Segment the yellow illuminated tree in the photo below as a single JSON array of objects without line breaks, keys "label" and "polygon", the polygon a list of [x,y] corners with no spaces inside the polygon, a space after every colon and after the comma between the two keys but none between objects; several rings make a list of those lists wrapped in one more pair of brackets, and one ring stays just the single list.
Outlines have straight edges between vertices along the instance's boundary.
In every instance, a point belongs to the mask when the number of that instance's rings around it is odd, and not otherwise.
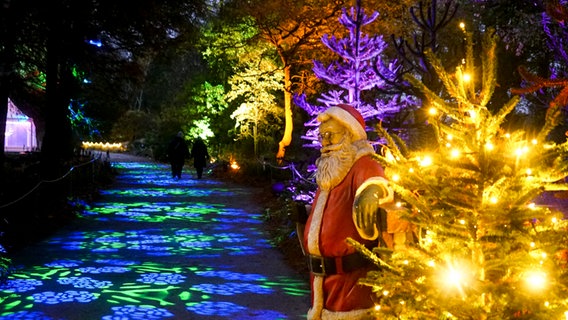
[{"label": "yellow illuminated tree", "polygon": [[[466,52],[463,64],[448,72],[431,52],[426,53],[445,87],[445,93],[433,92],[416,78],[408,77],[408,81],[428,97],[430,120],[438,144],[435,150],[407,150],[403,142],[380,128],[376,128],[388,141],[385,154],[377,157],[384,165],[399,202],[389,210],[416,225],[415,241],[407,243],[404,249],[392,251],[380,248],[372,252],[349,239],[352,244],[380,266],[380,270],[371,272],[360,282],[374,288],[377,293],[377,317],[381,319],[565,319],[568,312],[568,290],[566,281],[568,274],[568,225],[562,213],[538,201],[542,193],[568,189],[564,179],[568,173],[568,142],[556,143],[549,141],[548,136],[561,114],[559,105],[551,105],[542,128],[507,128],[507,116],[512,114],[520,98],[514,96],[494,114],[487,108],[496,87],[496,37],[491,29],[483,35],[481,58],[475,60],[471,34],[466,34]],[[475,66],[474,61],[481,61],[481,67]]]},{"label": "yellow illuminated tree", "polygon": [[275,94],[281,93],[283,89],[282,80],[284,76],[282,72],[271,59],[263,56],[267,52],[259,49],[257,50],[251,50],[239,65],[236,73],[230,78],[229,83],[231,87],[226,96],[229,102],[234,101],[239,102],[239,107],[231,114],[231,118],[235,119],[240,138],[245,138],[252,137],[254,145],[254,155],[258,157],[258,145],[260,140],[267,140],[271,142],[271,132],[280,130],[282,109],[278,103]]}]

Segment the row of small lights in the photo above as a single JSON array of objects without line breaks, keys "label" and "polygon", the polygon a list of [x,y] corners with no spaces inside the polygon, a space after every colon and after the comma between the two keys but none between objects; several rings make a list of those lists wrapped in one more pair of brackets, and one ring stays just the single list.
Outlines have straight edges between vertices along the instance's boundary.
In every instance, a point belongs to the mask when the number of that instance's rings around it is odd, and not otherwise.
[{"label": "row of small lights", "polygon": [[[97,150],[106,151],[124,151],[125,149],[124,145],[121,143],[111,143],[105,142],[107,143],[99,142],[88,142],[84,141],[81,146],[85,149]],[[240,167],[236,161],[235,160],[231,160],[229,166],[231,169],[235,170],[235,171],[240,169]]]},{"label": "row of small lights", "polygon": [[85,149],[91,149],[105,151],[123,151],[126,149],[125,148],[122,143],[111,143],[105,142],[107,143],[97,142],[89,142],[83,141],[81,146]]}]

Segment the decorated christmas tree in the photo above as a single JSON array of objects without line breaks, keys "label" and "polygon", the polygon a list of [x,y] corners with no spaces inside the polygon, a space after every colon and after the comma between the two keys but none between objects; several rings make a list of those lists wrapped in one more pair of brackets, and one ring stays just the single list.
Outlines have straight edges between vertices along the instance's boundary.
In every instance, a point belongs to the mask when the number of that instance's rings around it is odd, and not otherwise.
[{"label": "decorated christmas tree", "polygon": [[[548,139],[550,132],[559,122],[561,105],[551,104],[545,122],[540,128],[505,129],[508,116],[512,114],[520,98],[515,95],[495,113],[487,108],[496,87],[496,38],[490,29],[483,35],[481,56],[475,60],[472,34],[466,33],[467,44],[463,64],[452,70],[446,70],[430,50],[426,54],[444,85],[444,95],[432,91],[416,78],[408,77],[409,82],[424,93],[430,113],[429,121],[437,140],[437,149],[409,151],[402,140],[390,135],[380,126],[376,130],[387,139],[388,153],[376,156],[384,165],[399,202],[388,210],[416,225],[415,239],[401,249],[389,250],[378,248],[371,252],[350,239],[348,241],[376,263],[381,270],[371,272],[360,282],[374,288],[377,295],[377,317],[381,319],[566,319],[568,315],[568,224],[562,213],[536,201],[543,193],[568,189],[564,179],[568,173],[568,142],[554,143]],[[474,61],[481,61],[481,66],[475,66]]]}]

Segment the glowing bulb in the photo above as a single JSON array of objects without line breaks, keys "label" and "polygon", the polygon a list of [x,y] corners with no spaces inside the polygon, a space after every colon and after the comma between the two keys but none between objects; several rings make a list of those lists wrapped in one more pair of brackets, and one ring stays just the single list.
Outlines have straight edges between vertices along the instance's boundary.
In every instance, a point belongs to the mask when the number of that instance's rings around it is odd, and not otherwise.
[{"label": "glowing bulb", "polygon": [[399,201],[398,203],[397,201],[395,205],[397,205],[395,206],[399,208],[402,207],[402,203]]},{"label": "glowing bulb", "polygon": [[498,202],[498,198],[496,196],[492,196],[490,199],[490,201],[492,204],[496,204]]},{"label": "glowing bulb", "polygon": [[376,310],[374,311],[378,311],[382,308],[381,307],[380,305],[375,305],[374,309]]},{"label": "glowing bulb", "polygon": [[409,168],[409,173],[413,173],[414,171],[414,169],[413,168]]},{"label": "glowing bulb", "polygon": [[454,269],[451,269],[447,276],[446,282],[449,284],[456,285],[458,285],[461,280],[463,279],[463,275],[458,271]]},{"label": "glowing bulb", "polygon": [[431,115],[436,115],[437,113],[437,109],[433,107],[429,109],[428,113]]},{"label": "glowing bulb", "polygon": [[382,296],[388,296],[390,292],[387,290],[383,290],[382,294],[384,295]]},{"label": "glowing bulb", "polygon": [[462,80],[467,83],[468,82],[471,80],[471,75],[467,73],[464,73],[462,77]]},{"label": "glowing bulb", "polygon": [[420,161],[420,165],[424,167],[431,165],[433,162],[431,157],[427,156],[426,156],[422,159],[418,161]]},{"label": "glowing bulb", "polygon": [[448,134],[446,138],[448,139],[446,140],[452,141],[453,139],[453,135],[452,134]]},{"label": "glowing bulb", "polygon": [[460,22],[459,24],[459,28],[463,30],[465,30],[465,23],[464,22]]},{"label": "glowing bulb", "polygon": [[485,148],[490,151],[494,149],[494,145],[490,142],[488,142],[485,144]]},{"label": "glowing bulb", "polygon": [[555,217],[554,216],[551,220],[552,223],[554,224],[558,223],[558,219]]},{"label": "glowing bulb", "polygon": [[536,247],[536,244],[533,242],[532,242],[528,245],[531,245],[529,246],[533,248]]},{"label": "glowing bulb", "polygon": [[533,145],[539,144],[538,143],[537,139],[532,139],[532,141],[531,141]]},{"label": "glowing bulb", "polygon": [[460,151],[457,149],[453,149],[450,154],[451,157],[454,158],[458,158],[460,155]]},{"label": "glowing bulb", "polygon": [[526,284],[528,285],[530,289],[537,290],[543,289],[546,285],[546,275],[544,272],[540,271],[529,271],[531,272],[527,272],[525,279]]},{"label": "glowing bulb", "polygon": [[392,181],[395,181],[396,182],[400,180],[400,176],[398,174],[394,174],[392,177]]},{"label": "glowing bulb", "polygon": [[460,219],[462,220],[459,220],[459,223],[463,225],[465,225],[465,223],[466,223],[464,219]]},{"label": "glowing bulb", "polygon": [[528,175],[532,175],[532,169],[528,168],[526,170],[526,174]]},{"label": "glowing bulb", "polygon": [[534,210],[536,209],[536,204],[534,203],[530,203],[527,205],[529,209]]}]

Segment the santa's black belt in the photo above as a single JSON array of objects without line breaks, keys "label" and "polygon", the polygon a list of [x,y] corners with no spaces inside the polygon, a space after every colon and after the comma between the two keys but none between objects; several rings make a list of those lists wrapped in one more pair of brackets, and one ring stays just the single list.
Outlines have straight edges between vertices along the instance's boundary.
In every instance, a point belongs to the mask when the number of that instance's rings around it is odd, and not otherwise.
[{"label": "santa's black belt", "polygon": [[356,251],[355,253],[340,257],[324,257],[313,255],[307,255],[306,258],[308,267],[311,272],[316,275],[321,276],[340,274],[351,272],[357,269],[371,265],[373,263]]}]

